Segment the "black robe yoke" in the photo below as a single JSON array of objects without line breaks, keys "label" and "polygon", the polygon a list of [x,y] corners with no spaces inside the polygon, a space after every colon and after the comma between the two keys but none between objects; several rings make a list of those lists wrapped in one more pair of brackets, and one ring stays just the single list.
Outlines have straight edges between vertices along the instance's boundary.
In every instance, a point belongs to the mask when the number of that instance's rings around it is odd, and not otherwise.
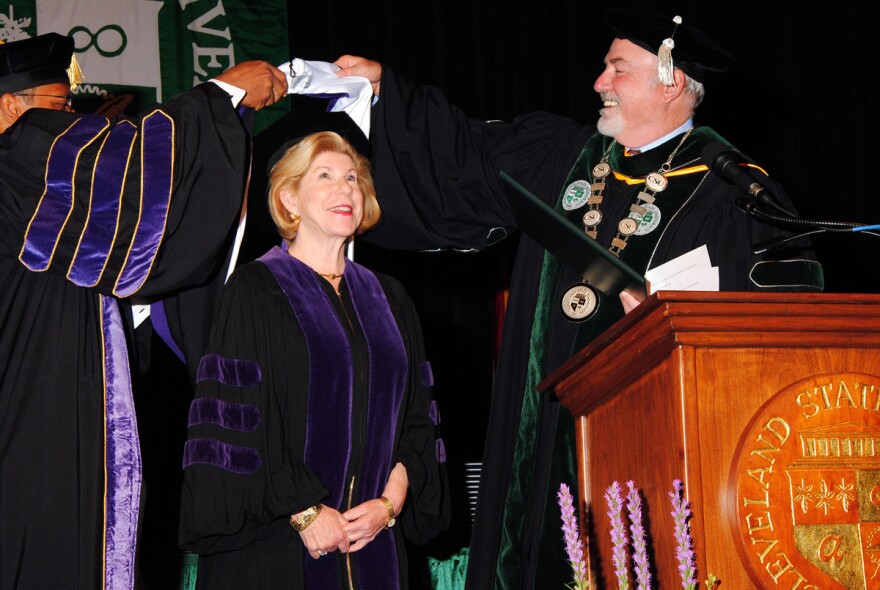
[{"label": "black robe yoke", "polygon": [[[498,174],[504,171],[579,225],[585,207],[566,212],[559,207],[561,196],[575,179],[592,182],[590,172],[610,141],[566,118],[539,112],[517,118],[510,123],[471,121],[436,88],[415,85],[384,66],[380,97],[373,110],[372,131],[374,176],[383,213],[382,223],[362,238],[385,247],[415,250],[443,248],[483,249],[517,228]],[[512,271],[510,291],[492,401],[468,569],[467,588],[551,588],[570,582],[555,499],[560,480],[575,485],[570,416],[548,397],[539,399],[532,387],[623,314],[619,301],[603,299],[599,316],[580,326],[567,322],[557,308],[563,289],[578,278],[527,236],[522,236]],[[657,198],[663,224],[650,234],[633,238],[620,257],[641,273],[702,245],[707,245],[712,262],[719,267],[722,290],[761,290],[766,285],[752,277],[762,258],[751,253],[752,244],[790,234],[752,219],[736,209],[737,189],[703,170],[670,180],[670,188]],[[625,217],[638,189],[611,178],[605,192],[598,241],[608,247],[620,218]],[[619,145],[612,155],[612,166],[628,167],[624,173],[637,178],[657,170],[679,142],[680,136],[624,164]],[[718,136],[707,128],[698,128],[677,155],[672,168],[684,170],[698,165],[701,147]],[[783,191],[767,178],[767,185],[790,208]],[[799,258],[813,259],[808,244],[800,243]]]},{"label": "black robe yoke", "polygon": [[[449,510],[441,441],[435,440],[436,413],[430,402],[431,369],[424,356],[421,328],[414,307],[399,281],[376,274],[388,309],[382,310],[352,294],[349,262],[337,296],[328,282],[278,248],[270,252],[276,264],[299,265],[302,281],[297,283],[275,274],[261,261],[244,265],[235,271],[226,287],[207,351],[200,367],[196,398],[191,408],[181,507],[180,546],[200,554],[198,587],[214,589],[269,588],[305,588],[308,555],[298,533],[289,525],[289,516],[321,502],[344,512],[350,506],[379,496],[389,473],[366,473],[369,454],[363,447],[373,441],[368,424],[394,436],[386,463],[388,471],[399,461],[406,467],[410,490],[396,527],[383,532],[350,559],[361,588],[405,588],[407,577],[403,538],[422,545],[448,526]],[[325,420],[341,426],[319,438],[329,465],[350,454],[342,493],[318,474],[326,465],[307,464],[307,444],[317,445],[307,417],[326,411]],[[397,329],[403,358],[369,348],[363,326],[368,316],[382,317],[388,313]],[[304,281],[326,314],[309,317],[327,337],[332,354],[314,344],[314,333],[302,328],[303,309],[293,312],[287,290],[299,290]],[[398,357],[394,362],[405,379],[397,416],[378,412],[391,392],[374,385],[381,381],[369,368]],[[344,579],[344,555],[334,552],[319,561],[331,568],[307,587],[331,589]],[[398,567],[387,581],[367,578],[371,566],[362,559]],[[327,370],[342,375],[343,382],[329,386]],[[336,387],[353,391],[349,406]],[[354,382],[350,387],[344,379],[350,369]],[[353,475],[356,481],[351,492],[348,487]],[[235,455],[216,449],[233,449]],[[367,491],[369,480],[376,489]]]},{"label": "black robe yoke", "polygon": [[125,341],[116,297],[156,296],[207,280],[223,259],[222,247],[239,214],[247,168],[247,135],[225,91],[206,83],[135,119],[109,121],[99,116],[31,109],[0,137],[0,323],[0,588],[132,588],[140,490],[140,460]]}]

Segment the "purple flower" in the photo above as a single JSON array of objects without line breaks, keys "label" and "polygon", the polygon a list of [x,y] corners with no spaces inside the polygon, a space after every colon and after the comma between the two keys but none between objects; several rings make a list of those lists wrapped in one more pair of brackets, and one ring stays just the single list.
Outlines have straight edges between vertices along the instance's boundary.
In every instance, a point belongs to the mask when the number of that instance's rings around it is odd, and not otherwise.
[{"label": "purple flower", "polygon": [[623,500],[619,484],[616,480],[606,491],[605,498],[609,508],[608,515],[611,525],[611,538],[613,546],[612,560],[614,564],[619,590],[628,590],[627,555],[626,549],[627,541],[626,530],[623,521],[622,514]]},{"label": "purple flower", "polygon": [[632,535],[633,559],[635,565],[636,583],[638,590],[650,590],[651,584],[651,577],[648,560],[645,532],[643,525],[641,496],[633,481],[628,481],[627,509],[631,525],[630,530]]},{"label": "purple flower", "polygon": [[563,524],[562,526],[568,559],[573,571],[573,590],[588,590],[590,583],[587,577],[583,545],[580,537],[580,533],[571,493],[568,485],[562,482],[557,496]]},{"label": "purple flower", "polygon": [[679,564],[678,568],[681,576],[683,590],[696,590],[697,583],[695,555],[693,551],[693,541],[690,533],[689,520],[691,516],[690,503],[684,499],[683,486],[681,480],[673,480],[674,491],[669,493],[673,508],[671,514],[674,520],[675,526],[674,534],[676,542],[676,556]]}]

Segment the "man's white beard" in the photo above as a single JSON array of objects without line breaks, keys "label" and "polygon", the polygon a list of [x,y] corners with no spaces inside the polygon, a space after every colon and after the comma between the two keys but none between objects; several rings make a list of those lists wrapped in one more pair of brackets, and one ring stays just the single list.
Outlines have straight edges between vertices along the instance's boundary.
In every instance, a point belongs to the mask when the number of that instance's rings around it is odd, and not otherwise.
[{"label": "man's white beard", "polygon": [[597,128],[600,133],[606,136],[614,138],[623,131],[624,123],[618,110],[611,116],[601,115],[597,123]]}]

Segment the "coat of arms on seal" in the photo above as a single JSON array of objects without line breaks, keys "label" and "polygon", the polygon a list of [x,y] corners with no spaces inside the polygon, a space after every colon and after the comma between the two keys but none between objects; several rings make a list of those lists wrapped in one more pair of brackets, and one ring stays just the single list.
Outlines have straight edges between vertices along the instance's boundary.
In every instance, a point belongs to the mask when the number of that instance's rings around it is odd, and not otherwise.
[{"label": "coat of arms on seal", "polygon": [[774,588],[870,590],[880,589],[880,376],[847,373],[813,377],[777,393],[757,412],[743,434],[731,470],[731,523],[739,535],[738,551],[753,580],[760,588]]}]

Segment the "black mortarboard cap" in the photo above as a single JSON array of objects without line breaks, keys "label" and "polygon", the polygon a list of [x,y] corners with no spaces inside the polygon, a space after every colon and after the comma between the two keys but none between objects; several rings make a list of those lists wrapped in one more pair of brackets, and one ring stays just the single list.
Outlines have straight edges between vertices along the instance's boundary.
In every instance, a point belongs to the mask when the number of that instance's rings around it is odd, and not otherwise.
[{"label": "black mortarboard cap", "polygon": [[67,70],[70,66],[74,48],[73,38],[55,33],[50,33],[0,45],[0,94],[16,92],[42,85],[56,83],[71,83]]},{"label": "black mortarboard cap", "polygon": [[722,72],[730,69],[734,63],[734,58],[730,53],[707,36],[684,21],[677,25],[672,18],[637,10],[621,8],[612,8],[606,12],[606,23],[618,38],[625,39],[654,54],[658,53],[665,39],[672,38],[675,44],[671,54],[674,66],[680,69],[696,81],[704,83],[707,72]]}]

